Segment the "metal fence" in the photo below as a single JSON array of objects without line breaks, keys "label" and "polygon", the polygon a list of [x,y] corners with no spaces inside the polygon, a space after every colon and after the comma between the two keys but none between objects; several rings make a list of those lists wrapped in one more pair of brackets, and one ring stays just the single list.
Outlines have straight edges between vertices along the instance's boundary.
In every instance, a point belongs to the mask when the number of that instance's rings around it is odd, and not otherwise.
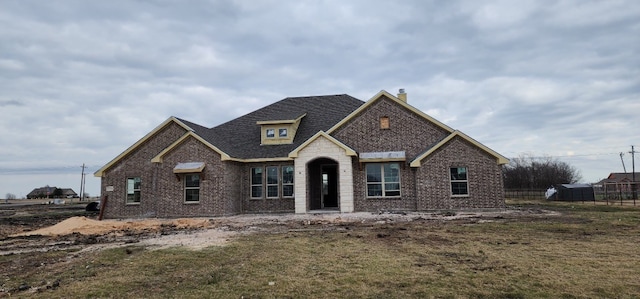
[{"label": "metal fence", "polygon": [[546,199],[545,196],[546,189],[505,189],[505,197],[511,199]]}]

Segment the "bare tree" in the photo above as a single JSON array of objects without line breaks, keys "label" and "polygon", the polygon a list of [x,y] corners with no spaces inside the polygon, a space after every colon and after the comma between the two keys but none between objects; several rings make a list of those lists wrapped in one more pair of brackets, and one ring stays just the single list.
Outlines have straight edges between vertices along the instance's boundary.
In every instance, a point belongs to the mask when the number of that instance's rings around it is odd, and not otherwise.
[{"label": "bare tree", "polygon": [[16,199],[16,195],[11,193],[7,193],[5,197],[5,201],[7,202],[9,200],[14,200]]},{"label": "bare tree", "polygon": [[538,158],[523,156],[512,159],[510,163],[504,167],[503,173],[505,189],[544,189],[556,184],[569,184],[576,183],[582,179],[581,174],[577,169],[565,162],[560,161],[551,157],[544,157]]}]

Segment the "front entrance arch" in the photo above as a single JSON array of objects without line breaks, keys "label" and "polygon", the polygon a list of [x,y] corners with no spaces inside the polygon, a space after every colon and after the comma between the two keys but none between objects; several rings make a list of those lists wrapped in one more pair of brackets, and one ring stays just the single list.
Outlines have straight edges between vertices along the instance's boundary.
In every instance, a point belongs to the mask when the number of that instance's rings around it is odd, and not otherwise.
[{"label": "front entrance arch", "polygon": [[340,199],[339,186],[339,163],[333,159],[325,158],[319,158],[309,162],[307,165],[307,172],[308,176],[307,185],[307,190],[309,191],[308,202],[309,210],[339,210]]},{"label": "front entrance arch", "polygon": [[[307,213],[312,210],[325,209],[331,208],[344,213],[354,212],[353,177],[353,157],[358,156],[354,151],[327,134],[323,132],[319,132],[291,153],[289,157],[294,159],[295,176],[294,180],[295,198],[295,213]],[[321,191],[324,183],[327,187],[326,192]],[[322,178],[326,178],[325,183]]]}]

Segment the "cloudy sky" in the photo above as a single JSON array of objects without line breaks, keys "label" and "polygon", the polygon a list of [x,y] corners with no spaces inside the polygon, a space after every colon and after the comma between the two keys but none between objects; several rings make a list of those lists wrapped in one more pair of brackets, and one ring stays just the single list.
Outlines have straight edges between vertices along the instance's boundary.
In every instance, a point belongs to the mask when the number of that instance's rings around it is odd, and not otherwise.
[{"label": "cloudy sky", "polygon": [[394,94],[402,87],[408,92],[409,103],[448,125],[462,131],[509,158],[524,155],[535,157],[550,156],[573,165],[582,173],[584,182],[594,182],[613,172],[623,172],[620,153],[631,172],[631,144],[640,150],[640,1],[618,1],[421,1],[330,1],[162,1],[75,1],[1,0],[0,11],[0,199],[9,193],[22,197],[36,187],[47,185],[80,189],[82,163],[87,165],[86,191],[93,196],[100,194],[99,179],[92,174],[171,115],[211,127],[289,96],[348,94],[366,101],[382,89]]}]

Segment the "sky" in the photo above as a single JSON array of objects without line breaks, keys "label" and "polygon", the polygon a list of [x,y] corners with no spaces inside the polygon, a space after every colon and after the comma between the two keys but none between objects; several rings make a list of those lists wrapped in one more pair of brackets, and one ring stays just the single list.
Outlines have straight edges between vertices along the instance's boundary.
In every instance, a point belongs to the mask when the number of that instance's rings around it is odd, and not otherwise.
[{"label": "sky", "polygon": [[290,1],[282,0],[228,1],[73,1],[1,0],[0,11],[0,199],[9,193],[21,198],[34,188],[48,185],[80,191],[83,169],[86,174],[86,191],[91,196],[100,196],[100,180],[92,174],[172,115],[210,128],[282,99],[297,96],[347,94],[366,101],[383,89],[395,95],[401,87],[407,92],[409,104],[508,157],[551,157],[574,166],[581,174],[583,183],[596,182],[612,172],[623,172],[622,160],[631,173],[631,144],[640,152],[640,1],[526,1],[411,1],[346,0]]}]

